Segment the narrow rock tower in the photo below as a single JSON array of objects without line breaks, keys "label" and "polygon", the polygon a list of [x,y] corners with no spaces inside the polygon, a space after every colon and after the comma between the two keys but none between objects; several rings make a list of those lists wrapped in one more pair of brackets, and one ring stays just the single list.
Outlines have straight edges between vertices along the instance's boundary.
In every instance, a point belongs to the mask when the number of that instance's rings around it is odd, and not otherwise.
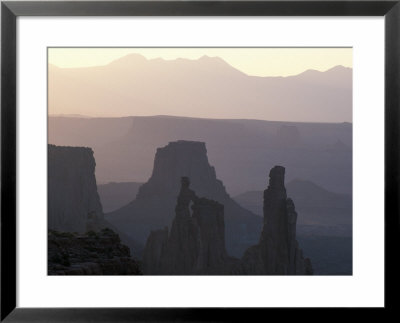
[{"label": "narrow rock tower", "polygon": [[264,218],[264,223],[259,244],[248,249],[245,253],[242,260],[246,274],[288,275],[301,275],[312,274],[311,263],[309,259],[304,259],[302,251],[299,247],[296,238],[296,227],[297,215],[293,201],[288,198],[284,184],[285,168],[281,166],[276,166],[271,169],[269,176],[269,186],[264,192],[264,204],[263,208]]}]

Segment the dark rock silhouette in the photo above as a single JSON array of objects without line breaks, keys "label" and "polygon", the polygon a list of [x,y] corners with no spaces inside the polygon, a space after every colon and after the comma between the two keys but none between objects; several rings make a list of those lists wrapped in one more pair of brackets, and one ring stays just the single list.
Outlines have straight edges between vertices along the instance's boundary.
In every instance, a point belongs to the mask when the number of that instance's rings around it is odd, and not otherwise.
[{"label": "dark rock silhouette", "polygon": [[242,265],[246,274],[289,275],[299,275],[312,274],[312,269],[310,260],[304,259],[302,251],[299,247],[296,238],[296,227],[297,215],[293,201],[287,197],[286,190],[284,184],[285,168],[281,166],[276,166],[270,170],[269,181],[269,186],[264,192],[264,222],[263,229],[259,243],[251,247],[247,250],[242,258]]},{"label": "dark rock silhouette", "polygon": [[229,198],[221,181],[217,179],[214,167],[210,166],[208,160],[206,147],[204,142],[179,140],[174,142],[170,142],[167,146],[157,149],[154,161],[153,173],[147,183],[143,184],[140,188],[136,198],[139,200],[167,194],[175,197],[179,191],[179,179],[184,176],[189,176],[197,193],[203,195],[212,196],[218,199],[225,199]]},{"label": "dark rock silhouette", "polygon": [[95,171],[96,163],[94,158],[92,149],[85,147],[66,147],[62,146],[48,145],[48,229],[64,232],[72,232],[83,233],[87,231],[98,231],[105,228],[110,228],[118,234],[125,244],[129,246],[133,255],[138,258],[143,246],[135,240],[124,234],[107,221],[104,218],[102,207],[97,190]]},{"label": "dark rock silhouette", "polygon": [[[181,187],[175,210],[175,217],[168,235],[168,228],[152,231],[148,237],[144,253],[144,274],[153,274],[188,275],[197,274],[230,274],[236,259],[228,257],[225,245],[224,207],[218,202],[204,198],[198,198],[194,191],[189,188],[190,183],[188,177],[182,177],[181,182]],[[191,204],[192,214],[190,209]]]},{"label": "dark rock silhouette", "polygon": [[[228,251],[232,255],[240,257],[249,246],[257,242],[261,229],[262,219],[240,206],[228,195],[222,182],[217,179],[215,169],[209,165],[205,143],[201,142],[187,141],[180,140],[169,144],[162,148],[158,148],[155,156],[153,172],[149,180],[140,187],[135,200],[116,211],[107,214],[106,219],[126,234],[144,244],[151,230],[163,228],[172,222],[177,197],[180,191],[179,182],[182,177],[189,177],[194,191],[200,196],[217,201],[224,206],[226,230],[226,243]],[[187,197],[181,196],[181,198],[192,199],[188,190]]]},{"label": "dark rock silhouette", "polygon": [[247,249],[241,260],[229,256],[226,250],[224,234],[225,229],[224,220],[224,207],[220,203],[204,198],[199,198],[194,191],[189,188],[189,181],[188,177],[182,177],[180,194],[177,199],[174,219],[169,233],[168,228],[152,231],[148,237],[144,253],[144,274],[181,275],[206,274],[219,275],[219,274],[228,275],[236,274],[243,275],[304,275],[313,273],[310,259],[305,259],[296,239],[296,225],[297,215],[293,201],[287,198],[284,182],[284,167],[276,166],[270,171],[270,184],[264,195],[264,226],[259,243]]},{"label": "dark rock silhouette", "polygon": [[92,149],[83,147],[64,147],[48,145],[48,225],[49,229],[61,231],[80,232],[84,232],[88,229],[95,230],[96,223],[104,219],[102,208],[97,190],[95,174],[95,162]]},{"label": "dark rock silhouette", "polygon": [[106,228],[98,232],[89,231],[85,234],[82,234],[50,230],[48,236],[48,275],[140,275],[141,271],[138,263],[131,257],[129,248],[121,243],[119,236],[111,230]]}]

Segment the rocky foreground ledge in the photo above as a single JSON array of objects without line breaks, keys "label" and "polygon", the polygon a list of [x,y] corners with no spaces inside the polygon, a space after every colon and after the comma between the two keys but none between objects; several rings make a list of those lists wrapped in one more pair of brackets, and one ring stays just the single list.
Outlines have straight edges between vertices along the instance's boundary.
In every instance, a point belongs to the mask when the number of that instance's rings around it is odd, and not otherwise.
[{"label": "rocky foreground ledge", "polygon": [[141,275],[142,273],[138,262],[131,257],[129,248],[121,243],[119,236],[115,232],[107,228],[98,232],[90,231],[84,234],[49,230],[48,237],[48,275]]}]

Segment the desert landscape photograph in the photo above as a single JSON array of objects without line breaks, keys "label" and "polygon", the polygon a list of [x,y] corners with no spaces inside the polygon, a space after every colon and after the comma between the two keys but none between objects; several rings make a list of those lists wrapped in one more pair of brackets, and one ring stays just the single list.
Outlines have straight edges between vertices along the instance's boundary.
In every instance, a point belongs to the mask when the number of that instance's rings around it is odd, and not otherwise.
[{"label": "desert landscape photograph", "polygon": [[47,275],[353,275],[352,177],[353,87],[352,48],[229,48],[225,47],[83,48],[49,47],[48,52],[48,258]]}]

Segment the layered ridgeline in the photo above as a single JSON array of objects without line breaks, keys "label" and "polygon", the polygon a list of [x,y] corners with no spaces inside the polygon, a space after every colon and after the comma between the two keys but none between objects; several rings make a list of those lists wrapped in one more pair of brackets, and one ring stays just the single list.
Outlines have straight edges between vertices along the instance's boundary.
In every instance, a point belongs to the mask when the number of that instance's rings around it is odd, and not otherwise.
[{"label": "layered ridgeline", "polygon": [[195,192],[188,187],[190,183],[188,177],[182,177],[179,195],[176,202],[175,215],[170,229],[166,228],[152,231],[147,240],[143,260],[143,269],[145,274],[160,275],[192,275],[196,274],[229,275],[309,275],[313,273],[310,259],[305,259],[296,239],[296,226],[297,214],[292,200],[287,198],[284,184],[284,167],[276,166],[271,170],[269,185],[264,194],[264,224],[259,243],[247,249],[244,255],[241,259],[230,257],[225,249],[225,241],[224,206],[218,202],[205,198],[198,197]]},{"label": "layered ridgeline", "polygon": [[[96,233],[106,229],[109,234],[98,236],[98,250],[104,248],[117,257],[129,258],[131,253],[141,248],[136,242],[125,236],[105,220],[96,185],[95,170],[96,165],[92,149],[84,147],[64,147],[48,145],[48,219],[49,239],[49,249],[49,267],[53,264],[57,265],[57,259],[66,260],[70,255],[75,254],[75,266],[74,270],[70,269],[71,261],[62,261],[63,269],[52,267],[51,273],[58,273],[69,274],[75,272],[90,274],[99,274],[103,273],[112,274],[112,270],[106,268],[98,255],[86,259],[87,263],[91,258],[96,264],[91,268],[101,267],[105,270],[91,270],[85,271],[84,259],[80,262],[76,259],[88,253],[83,242],[84,234],[88,232]],[[122,248],[119,242],[120,237],[131,249],[119,254],[118,250]],[[118,270],[113,274],[121,274],[124,270]],[[111,239],[113,243],[105,243]],[[129,263],[125,258],[124,262]],[[92,250],[94,246],[89,246]]]},{"label": "layered ridgeline", "polygon": [[159,116],[149,117],[102,118],[49,117],[49,143],[60,145],[92,147],[96,160],[96,177],[99,183],[118,182],[145,182],[151,176],[155,150],[159,147],[163,147],[172,141],[183,140],[205,142],[210,163],[218,170],[218,178],[222,180],[228,192],[233,196],[252,190],[263,190],[264,182],[260,175],[275,165],[284,165],[288,168],[287,182],[297,178],[306,179],[333,192],[352,194],[352,125],[348,123],[303,123],[277,122],[258,120],[223,120]]},{"label": "layered ridgeline", "polygon": [[136,199],[120,209],[106,215],[106,219],[126,234],[141,242],[145,243],[150,231],[169,225],[173,218],[176,200],[179,194],[181,177],[189,177],[193,190],[200,196],[214,200],[225,206],[226,243],[229,254],[237,256],[241,256],[246,248],[258,240],[262,219],[242,207],[229,197],[222,182],[217,179],[215,170],[208,162],[206,146],[204,142],[180,141],[175,141],[162,148],[158,148],[154,160],[153,172],[149,180],[139,188]]},{"label": "layered ridgeline", "polygon": [[220,58],[204,56],[196,60],[184,59],[169,60],[157,59],[149,59],[137,54],[130,54],[104,66],[81,68],[61,68],[49,65],[49,113],[54,114],[79,114],[102,117],[140,115],[150,113],[154,115],[161,114],[188,116],[188,106],[190,106],[190,117],[224,118],[228,115],[234,118],[246,118],[295,121],[328,122],[352,121],[352,69],[338,66],[324,72],[309,70],[298,75],[285,77],[262,77],[246,75],[233,67]]}]

